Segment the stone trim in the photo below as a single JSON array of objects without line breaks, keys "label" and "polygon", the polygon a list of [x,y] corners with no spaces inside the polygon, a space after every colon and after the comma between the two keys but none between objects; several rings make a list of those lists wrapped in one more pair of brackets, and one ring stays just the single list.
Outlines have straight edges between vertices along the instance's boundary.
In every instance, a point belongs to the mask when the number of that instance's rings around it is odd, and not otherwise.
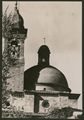
[{"label": "stone trim", "polygon": [[80,95],[81,94],[72,93],[66,92],[52,91],[43,91],[39,90],[35,91],[36,90],[28,91],[27,90],[23,92],[25,92],[25,94],[38,94],[48,96],[68,96],[70,100],[71,99],[78,99]]}]

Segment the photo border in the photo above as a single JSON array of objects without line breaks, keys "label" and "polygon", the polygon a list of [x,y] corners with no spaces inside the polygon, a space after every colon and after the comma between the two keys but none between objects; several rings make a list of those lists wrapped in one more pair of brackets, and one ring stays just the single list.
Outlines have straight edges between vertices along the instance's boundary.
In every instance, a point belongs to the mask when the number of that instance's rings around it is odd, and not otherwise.
[{"label": "photo border", "polygon": [[[6,119],[12,119],[10,120],[15,119],[19,119],[17,120],[22,119],[28,120],[28,118],[3,118],[1,117],[2,115],[2,101],[1,103],[2,99],[2,9],[3,5],[2,7],[2,2],[8,2],[6,1],[10,2],[14,1],[18,1],[22,2],[20,1],[24,2],[22,1],[27,2],[31,2],[27,0],[1,0],[0,3],[0,55],[1,53],[0,58],[0,79],[1,77],[0,81],[0,120],[3,119],[3,120]],[[84,19],[84,12],[83,14],[84,8],[84,1],[82,0],[71,0],[73,1],[69,0],[54,0],[50,2],[58,2],[56,1],[61,2],[69,2],[67,1],[72,2],[78,2],[78,1],[82,2],[82,87],[81,85],[82,89],[82,102],[83,116],[84,118],[84,21],[83,23]],[[31,117],[31,120],[34,120],[35,118],[32,119]],[[38,0],[36,1],[40,2],[40,0]],[[34,2],[32,0],[30,1]],[[47,1],[48,2],[47,0],[45,2]]]}]

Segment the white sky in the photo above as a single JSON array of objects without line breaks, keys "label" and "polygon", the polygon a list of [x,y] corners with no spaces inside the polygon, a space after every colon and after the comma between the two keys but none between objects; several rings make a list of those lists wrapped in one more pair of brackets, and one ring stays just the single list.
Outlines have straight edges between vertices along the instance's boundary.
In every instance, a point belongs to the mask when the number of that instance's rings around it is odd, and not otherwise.
[{"label": "white sky", "polygon": [[[38,60],[38,56],[37,52],[40,46],[44,44],[43,39],[45,36],[46,38],[46,44],[50,49],[51,53],[50,58],[50,63],[51,65],[56,67],[62,71],[65,75],[67,79],[69,86],[72,90],[72,92],[77,93],[82,93],[82,3],[80,2],[43,2],[39,1],[41,2],[19,2],[18,4],[20,13],[24,19],[24,25],[27,29],[28,27],[28,32],[27,37],[25,41],[25,70],[34,65],[36,65]],[[5,10],[8,5],[9,5],[9,7],[8,12],[13,11],[14,11],[14,8],[15,2],[3,2],[3,11]],[[78,107],[81,108],[82,108],[82,96],[80,96],[79,101]]]}]

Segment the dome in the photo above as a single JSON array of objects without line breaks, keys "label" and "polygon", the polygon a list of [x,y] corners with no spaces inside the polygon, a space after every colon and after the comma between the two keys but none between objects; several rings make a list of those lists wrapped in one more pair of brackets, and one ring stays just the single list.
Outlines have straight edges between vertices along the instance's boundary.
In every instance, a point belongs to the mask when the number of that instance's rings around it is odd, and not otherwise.
[{"label": "dome", "polygon": [[69,89],[67,81],[63,73],[56,68],[52,66],[43,67],[43,68],[37,65],[37,66],[32,67],[25,71],[24,76],[25,80],[24,78],[24,85],[26,86],[25,88],[26,90],[28,86],[31,87],[29,86],[34,86],[30,88],[32,91],[33,87],[35,90],[35,85],[39,85],[41,86],[45,85],[43,86],[48,86],[53,88],[53,90],[62,91],[64,91],[71,92],[70,87]]},{"label": "dome", "polygon": [[58,90],[64,90],[70,92],[71,91],[69,87],[68,86],[67,80],[66,79],[63,73],[57,69],[51,66],[50,66],[43,68],[39,73],[39,75],[37,83],[38,84],[42,85],[40,84],[45,85],[46,85],[54,87],[55,89],[58,88],[56,89],[60,88],[62,88]]},{"label": "dome", "polygon": [[21,28],[24,28],[24,21],[21,15],[20,14],[18,8],[17,10],[17,5],[15,8],[14,14],[12,20],[13,18],[12,27],[15,28],[19,28],[17,29]]},{"label": "dome", "polygon": [[47,53],[50,54],[50,51],[48,47],[49,46],[43,45],[39,48],[38,53],[38,54],[45,53],[43,54]]},{"label": "dome", "polygon": [[49,56],[50,52],[49,48],[45,45],[43,45],[39,48],[38,53],[38,65],[32,67],[25,71],[24,76],[24,89],[33,90],[46,90],[44,89],[48,90],[59,91],[67,92],[71,92],[70,88],[68,86],[67,80],[64,75],[61,71],[54,67],[49,64]]}]

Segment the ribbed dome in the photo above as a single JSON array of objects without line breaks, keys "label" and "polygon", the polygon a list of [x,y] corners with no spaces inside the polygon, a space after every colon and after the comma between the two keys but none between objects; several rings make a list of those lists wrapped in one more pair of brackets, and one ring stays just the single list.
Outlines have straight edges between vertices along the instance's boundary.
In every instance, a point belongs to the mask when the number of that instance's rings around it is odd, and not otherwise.
[{"label": "ribbed dome", "polygon": [[50,67],[46,67],[42,69],[39,73],[39,75],[38,82],[36,83],[41,84],[47,84],[52,86],[57,87],[57,86],[65,88],[68,92],[69,91],[71,90],[69,89],[67,81],[65,77],[62,72],[57,69],[53,67],[49,66]]}]

